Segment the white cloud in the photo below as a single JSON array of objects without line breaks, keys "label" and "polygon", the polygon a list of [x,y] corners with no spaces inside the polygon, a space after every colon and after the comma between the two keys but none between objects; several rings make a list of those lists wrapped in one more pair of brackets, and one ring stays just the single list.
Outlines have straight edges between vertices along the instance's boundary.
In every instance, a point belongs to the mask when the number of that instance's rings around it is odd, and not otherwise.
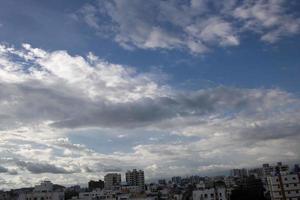
[{"label": "white cloud", "polygon": [[240,44],[240,38],[249,31],[257,33],[262,40],[268,42],[273,43],[285,36],[298,34],[300,29],[300,19],[296,17],[289,7],[288,1],[280,0],[262,0],[256,1],[252,0],[240,1],[232,0],[220,1],[194,0],[182,2],[183,1],[157,1],[153,0],[147,1],[132,0],[118,1],[113,0],[111,1],[98,1],[98,4],[87,4],[77,13],[79,19],[83,19],[88,25],[96,30],[98,34],[107,37],[113,37],[115,41],[125,48],[130,49],[138,48],[147,49],[186,49],[195,54],[202,54],[216,47],[220,47],[236,46]]},{"label": "white cloud", "polygon": [[[159,84],[155,74],[137,73],[132,67],[112,64],[102,60],[91,53],[86,57],[70,55],[67,51],[48,52],[41,49],[33,48],[28,44],[24,44],[22,48],[18,49],[5,45],[0,45],[0,125],[0,161],[2,182],[5,187],[17,187],[38,182],[41,178],[48,178],[62,184],[87,182],[89,178],[100,178],[108,171],[124,170],[134,167],[146,169],[146,177],[152,178],[177,174],[200,173],[208,173],[218,170],[226,170],[241,163],[245,166],[252,166],[266,162],[281,160],[299,161],[300,101],[297,96],[279,89],[250,89],[222,87],[186,92],[177,90],[166,84]],[[107,135],[115,135],[110,138],[104,138],[111,141],[111,146],[127,143],[129,151],[116,150],[104,153],[91,147],[88,142],[74,143],[71,139],[77,129],[83,130],[81,134],[85,134],[89,141],[100,141]],[[170,140],[159,140],[164,132]],[[141,140],[137,140],[139,134],[145,137]],[[147,138],[147,131],[153,133]],[[227,40],[220,36],[217,40]],[[178,139],[170,139],[177,135]],[[209,34],[206,39],[211,40]],[[132,133],[139,132],[138,136]]]},{"label": "white cloud", "polygon": [[242,5],[235,8],[234,13],[234,17],[244,22],[244,28],[252,30],[260,34],[262,40],[272,43],[276,42],[284,36],[287,36],[299,33],[300,27],[300,19],[293,16],[293,13],[289,13],[287,5],[288,5],[288,1],[280,0],[260,0],[258,1],[247,1]]}]

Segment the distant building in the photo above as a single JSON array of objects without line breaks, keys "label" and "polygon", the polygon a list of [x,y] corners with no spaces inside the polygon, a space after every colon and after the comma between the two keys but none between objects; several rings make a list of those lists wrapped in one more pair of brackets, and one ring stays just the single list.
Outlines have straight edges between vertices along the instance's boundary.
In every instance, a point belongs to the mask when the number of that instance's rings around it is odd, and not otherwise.
[{"label": "distant building", "polygon": [[1,191],[0,192],[0,200],[11,200],[12,199],[9,192]]},{"label": "distant building", "polygon": [[263,177],[263,169],[261,168],[251,168],[253,169],[249,169],[248,172],[248,176],[253,176],[257,178],[259,178]]},{"label": "distant building", "polygon": [[116,186],[120,186],[121,180],[121,174],[115,173],[108,173],[110,174],[106,174],[104,178],[104,183],[105,189],[112,189],[116,187]]},{"label": "distant building", "polygon": [[241,178],[249,176],[248,175],[247,169],[232,169],[230,172],[230,174],[231,176]]},{"label": "distant building", "polygon": [[101,180],[97,181],[90,180],[88,183],[88,187],[89,191],[92,191],[98,189],[103,189],[104,187],[104,181]]},{"label": "distant building", "polygon": [[295,164],[294,167],[294,168],[293,172],[296,173],[300,173],[300,169],[299,164]]},{"label": "distant building", "polygon": [[47,199],[56,200],[64,200],[65,196],[64,195],[64,191],[62,186],[54,185],[49,181],[44,181],[40,184],[35,186],[33,190],[34,191],[22,193],[19,194],[19,200],[49,200]]},{"label": "distant building", "polygon": [[159,185],[166,185],[167,184],[165,179],[159,179],[158,182]]},{"label": "distant building", "polygon": [[172,177],[171,181],[172,179],[172,183],[179,184],[181,183],[181,177],[179,176],[175,176],[177,177]]},{"label": "distant building", "polygon": [[126,173],[126,181],[129,186],[137,186],[142,190],[146,189],[145,188],[145,184],[144,171],[140,170],[133,169],[132,171],[128,170]]}]

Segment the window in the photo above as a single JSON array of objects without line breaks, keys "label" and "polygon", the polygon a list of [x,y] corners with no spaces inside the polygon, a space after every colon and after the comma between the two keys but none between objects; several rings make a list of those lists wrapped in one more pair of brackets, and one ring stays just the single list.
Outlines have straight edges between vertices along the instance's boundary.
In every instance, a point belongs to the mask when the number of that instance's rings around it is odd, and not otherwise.
[{"label": "window", "polygon": [[297,186],[296,182],[294,185],[295,186]]},{"label": "window", "polygon": [[289,179],[285,178],[283,179],[286,181]]},{"label": "window", "polygon": [[289,184],[286,184],[286,187],[289,187]]}]

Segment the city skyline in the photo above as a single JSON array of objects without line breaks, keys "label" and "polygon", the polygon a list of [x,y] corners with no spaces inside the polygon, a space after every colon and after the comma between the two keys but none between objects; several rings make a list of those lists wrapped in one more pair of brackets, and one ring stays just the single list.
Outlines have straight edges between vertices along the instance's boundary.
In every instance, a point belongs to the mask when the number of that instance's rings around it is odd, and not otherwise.
[{"label": "city skyline", "polygon": [[218,175],[235,168],[246,168],[260,166],[265,163],[275,163],[280,160],[286,163],[300,163],[300,65],[299,49],[300,45],[300,3],[296,0],[226,0],[221,2],[217,0],[166,0],[162,1],[124,0],[86,0],[43,1],[33,0],[0,0],[0,189],[23,187],[47,178],[63,185],[70,182],[84,183],[102,177],[109,172],[122,173],[135,168],[144,170],[146,180],[195,174],[204,175]]}]

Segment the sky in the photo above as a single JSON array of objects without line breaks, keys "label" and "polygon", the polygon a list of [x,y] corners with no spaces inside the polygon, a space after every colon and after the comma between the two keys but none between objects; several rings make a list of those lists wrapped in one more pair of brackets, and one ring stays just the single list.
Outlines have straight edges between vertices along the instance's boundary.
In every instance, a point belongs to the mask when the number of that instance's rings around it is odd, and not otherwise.
[{"label": "sky", "polygon": [[141,0],[56,0],[50,1],[28,0],[0,0],[0,189],[15,188],[34,185],[45,178],[59,184],[85,184],[91,179],[98,180],[109,172],[123,172],[133,168],[143,169],[147,180],[174,176],[223,174],[232,168],[254,167],[279,161],[295,163],[300,161],[300,65],[300,11],[300,2],[296,0]]}]

